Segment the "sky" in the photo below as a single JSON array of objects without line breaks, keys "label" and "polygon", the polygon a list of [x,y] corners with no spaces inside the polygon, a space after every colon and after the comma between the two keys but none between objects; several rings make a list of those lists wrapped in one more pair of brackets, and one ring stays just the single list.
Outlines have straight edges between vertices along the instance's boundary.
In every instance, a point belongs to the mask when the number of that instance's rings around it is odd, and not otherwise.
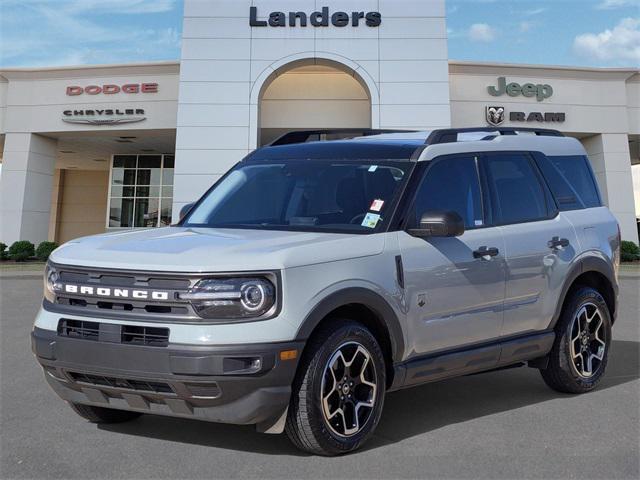
[{"label": "sky", "polygon": [[[586,66],[621,67],[640,67],[640,0],[471,0],[446,0],[450,59],[462,60]],[[116,63],[179,59],[183,0],[0,0],[0,67],[25,67]]]}]

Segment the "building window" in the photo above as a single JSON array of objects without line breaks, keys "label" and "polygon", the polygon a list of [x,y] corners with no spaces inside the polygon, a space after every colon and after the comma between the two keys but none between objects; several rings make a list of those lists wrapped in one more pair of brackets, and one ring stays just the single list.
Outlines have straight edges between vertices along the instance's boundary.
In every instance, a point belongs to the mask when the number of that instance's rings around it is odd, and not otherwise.
[{"label": "building window", "polygon": [[167,226],[171,223],[174,165],[174,155],[114,155],[112,159],[109,201],[109,216],[107,226],[111,228],[142,228]]}]

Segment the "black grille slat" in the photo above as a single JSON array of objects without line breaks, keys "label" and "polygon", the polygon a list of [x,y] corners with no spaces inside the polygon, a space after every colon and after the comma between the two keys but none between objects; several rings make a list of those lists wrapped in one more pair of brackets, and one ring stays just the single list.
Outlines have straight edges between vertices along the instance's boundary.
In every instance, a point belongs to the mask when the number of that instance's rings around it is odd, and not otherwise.
[{"label": "black grille slat", "polygon": [[121,341],[122,343],[155,346],[168,346],[169,329],[168,328],[129,326],[123,326]]},{"label": "black grille slat", "polygon": [[[106,341],[101,336],[101,328],[104,337],[107,341],[132,345],[158,347],[168,347],[170,330],[165,327],[155,327],[106,324],[81,320],[61,319],[58,324],[58,335],[65,337],[94,341]],[[113,328],[117,328],[115,332],[117,336],[114,341],[113,332]]]},{"label": "black grille slat", "polygon": [[94,322],[78,320],[71,320],[63,319],[59,321],[58,328],[58,335],[74,338],[79,338],[98,341],[99,335],[100,322]]},{"label": "black grille slat", "polygon": [[147,381],[121,378],[75,372],[68,372],[69,375],[75,382],[85,384],[137,391],[168,394],[172,394],[175,392],[170,385],[163,382]]}]

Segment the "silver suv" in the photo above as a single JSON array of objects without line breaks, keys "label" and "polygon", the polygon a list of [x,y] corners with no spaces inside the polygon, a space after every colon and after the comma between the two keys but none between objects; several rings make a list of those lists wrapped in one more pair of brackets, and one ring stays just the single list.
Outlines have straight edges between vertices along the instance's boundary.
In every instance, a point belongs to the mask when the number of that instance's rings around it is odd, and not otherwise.
[{"label": "silver suv", "polygon": [[479,128],[427,132],[341,131],[294,132],[250,154],[221,179],[170,228],[110,233],[72,241],[55,250],[46,269],[44,298],[32,335],[33,350],[49,384],[78,414],[92,422],[123,422],[147,413],[256,426],[260,432],[286,433],[299,448],[316,454],[334,455],[357,450],[371,435],[379,422],[386,392],[462,375],[524,365],[539,369],[546,384],[559,392],[580,393],[594,389],[605,372],[616,311],[620,235],[616,219],[602,203],[585,151],[578,141],[549,130]]}]

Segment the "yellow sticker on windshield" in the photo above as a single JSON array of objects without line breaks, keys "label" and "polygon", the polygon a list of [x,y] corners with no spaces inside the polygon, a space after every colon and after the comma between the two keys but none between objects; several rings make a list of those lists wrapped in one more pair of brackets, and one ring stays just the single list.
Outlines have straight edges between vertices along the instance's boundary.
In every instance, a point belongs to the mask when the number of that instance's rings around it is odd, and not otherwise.
[{"label": "yellow sticker on windshield", "polygon": [[372,229],[376,227],[381,218],[380,214],[367,213],[361,225],[368,228],[372,228]]}]

